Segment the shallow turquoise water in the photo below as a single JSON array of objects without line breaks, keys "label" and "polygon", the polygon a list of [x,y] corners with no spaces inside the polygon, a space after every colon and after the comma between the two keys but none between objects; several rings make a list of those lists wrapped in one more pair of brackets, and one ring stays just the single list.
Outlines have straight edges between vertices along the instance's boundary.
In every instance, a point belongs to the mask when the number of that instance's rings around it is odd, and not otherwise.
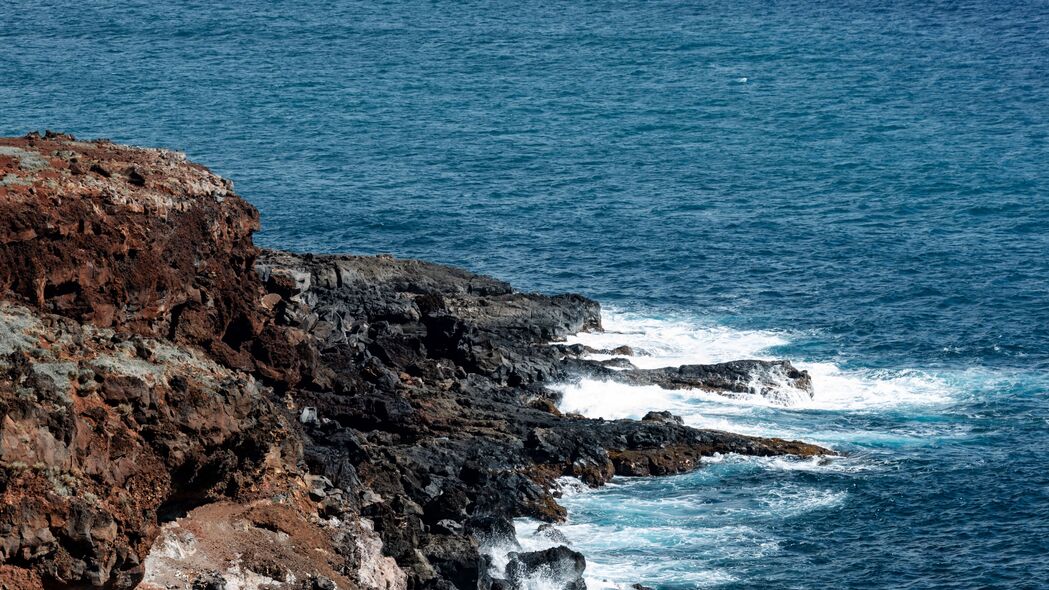
[{"label": "shallow turquoise water", "polygon": [[[668,405],[700,425],[807,438],[851,453],[841,462],[801,469],[727,459],[689,477],[635,482],[570,498],[574,529],[597,571],[642,571],[659,586],[920,588],[1039,587],[1049,574],[1049,476],[1047,472],[1049,325],[1049,7],[1039,2],[612,2],[571,5],[532,2],[266,3],[43,2],[6,3],[0,27],[0,131],[7,136],[45,127],[125,142],[176,147],[235,181],[238,191],[263,211],[262,244],[299,250],[386,252],[453,263],[510,280],[523,288],[587,293],[641,321],[650,346],[668,345],[667,357],[783,356],[809,365],[824,384],[812,407],[778,408],[580,386],[570,403],[613,406],[620,416]],[[637,548],[615,544],[640,530],[647,530]]]}]

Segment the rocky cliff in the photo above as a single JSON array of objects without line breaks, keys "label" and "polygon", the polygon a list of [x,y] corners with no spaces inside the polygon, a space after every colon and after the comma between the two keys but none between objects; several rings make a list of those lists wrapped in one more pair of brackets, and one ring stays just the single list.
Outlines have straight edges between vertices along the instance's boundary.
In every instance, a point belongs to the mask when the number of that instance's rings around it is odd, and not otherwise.
[{"label": "rocky cliff", "polygon": [[672,388],[695,387],[731,395],[756,389],[770,378],[811,392],[808,375],[783,362],[754,361],[650,370],[587,360],[587,350],[557,343],[575,332],[601,329],[599,304],[579,295],[551,296],[516,292],[500,281],[449,267],[388,257],[320,256],[258,250],[250,239],[259,224],[256,211],[234,193],[230,183],[173,152],[122,146],[52,133],[0,140],[0,587],[5,588],[524,588],[536,570],[562,571],[564,587],[580,588],[585,558],[568,549],[513,554],[512,517],[530,516],[555,523],[564,517],[553,483],[566,475],[598,487],[614,476],[663,475],[695,469],[709,453],[814,455],[827,452],[809,444],[688,428],[669,414],[654,412],[643,420],[602,421],[560,414],[551,384],[585,375]]}]

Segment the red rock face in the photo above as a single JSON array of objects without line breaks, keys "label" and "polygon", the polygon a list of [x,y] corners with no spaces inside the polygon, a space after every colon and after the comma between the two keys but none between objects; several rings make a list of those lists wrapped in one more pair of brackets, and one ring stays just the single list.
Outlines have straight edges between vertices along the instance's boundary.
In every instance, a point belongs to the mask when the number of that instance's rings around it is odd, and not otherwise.
[{"label": "red rock face", "polygon": [[294,330],[276,326],[261,305],[263,292],[252,266],[257,253],[250,236],[258,227],[258,212],[232,192],[232,184],[175,152],[89,142],[51,133],[0,139],[0,495],[0,588],[133,587],[142,576],[142,563],[168,507],[185,508],[218,498],[247,499],[274,494],[280,480],[263,475],[294,472],[299,443],[253,374],[280,386],[299,381],[299,368],[311,351],[296,349]]},{"label": "red rock face", "polygon": [[[222,498],[252,499],[287,490],[284,465],[294,465],[300,452],[281,417],[252,377],[220,366],[202,353],[157,340],[138,337],[121,338],[108,329],[99,329],[58,316],[38,313],[20,304],[0,301],[0,543],[0,562],[30,569],[51,587],[84,586],[130,588],[142,578],[142,561],[157,532],[158,513]],[[18,586],[0,578],[0,585]]]},{"label": "red rock face", "polygon": [[[80,142],[67,135],[50,134],[0,139],[0,292],[9,290],[40,309],[125,333],[153,336],[202,347],[227,367],[259,371],[275,380],[296,381],[298,360],[279,350],[289,340],[270,325],[260,307],[262,292],[251,266],[257,254],[250,235],[260,227],[256,210],[232,192],[232,184],[175,152],[122,146],[102,141]],[[291,366],[279,366],[282,358]]]}]

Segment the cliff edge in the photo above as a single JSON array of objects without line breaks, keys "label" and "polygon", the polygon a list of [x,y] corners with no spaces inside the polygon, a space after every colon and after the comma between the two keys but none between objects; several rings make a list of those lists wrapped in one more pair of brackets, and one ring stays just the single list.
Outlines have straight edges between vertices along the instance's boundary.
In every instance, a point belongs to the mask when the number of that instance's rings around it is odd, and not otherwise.
[{"label": "cliff edge", "polygon": [[615,367],[588,359],[589,350],[560,343],[572,333],[600,329],[600,305],[582,296],[519,293],[501,281],[450,267],[390,257],[324,256],[260,250],[251,241],[259,216],[226,181],[175,152],[124,146],[49,133],[0,139],[0,575],[0,588],[436,588],[523,588],[542,570],[564,572],[557,585],[581,589],[585,558],[567,548],[530,553],[515,552],[512,519],[524,515],[555,523],[565,516],[556,499],[556,479],[569,475],[597,487],[615,476],[665,475],[694,469],[711,453],[820,455],[829,451],[810,444],[689,428],[667,413],[653,412],[643,420],[606,421],[561,414],[552,384],[585,375],[670,388],[699,388],[735,396],[745,391],[772,392],[768,378],[811,393],[809,376],[784,362],[747,361],[644,371],[621,359]]}]

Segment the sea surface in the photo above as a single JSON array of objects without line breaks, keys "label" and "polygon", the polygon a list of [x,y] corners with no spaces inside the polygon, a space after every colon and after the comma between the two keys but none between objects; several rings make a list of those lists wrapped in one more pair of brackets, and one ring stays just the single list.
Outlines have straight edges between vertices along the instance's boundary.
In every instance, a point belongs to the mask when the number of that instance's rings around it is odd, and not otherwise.
[{"label": "sea surface", "polygon": [[[816,396],[787,404],[586,381],[562,384],[562,409],[611,418],[669,409],[693,425],[820,442],[846,454],[830,462],[715,457],[694,474],[658,479],[622,479],[597,492],[565,485],[570,518],[560,529],[588,559],[591,588],[639,581],[656,588],[1043,588],[1049,585],[1049,9],[1045,2],[736,1],[732,2],[188,2],[7,0],[0,5],[0,134],[48,128],[127,143],[176,148],[235,181],[238,191],[262,211],[262,245],[302,251],[388,253],[454,264],[509,280],[521,289],[582,292],[604,302],[607,335],[582,335],[581,341],[626,343],[651,354],[636,361],[655,365],[757,358],[788,358],[813,375]],[[533,523],[521,521],[521,536],[532,542]]]}]

